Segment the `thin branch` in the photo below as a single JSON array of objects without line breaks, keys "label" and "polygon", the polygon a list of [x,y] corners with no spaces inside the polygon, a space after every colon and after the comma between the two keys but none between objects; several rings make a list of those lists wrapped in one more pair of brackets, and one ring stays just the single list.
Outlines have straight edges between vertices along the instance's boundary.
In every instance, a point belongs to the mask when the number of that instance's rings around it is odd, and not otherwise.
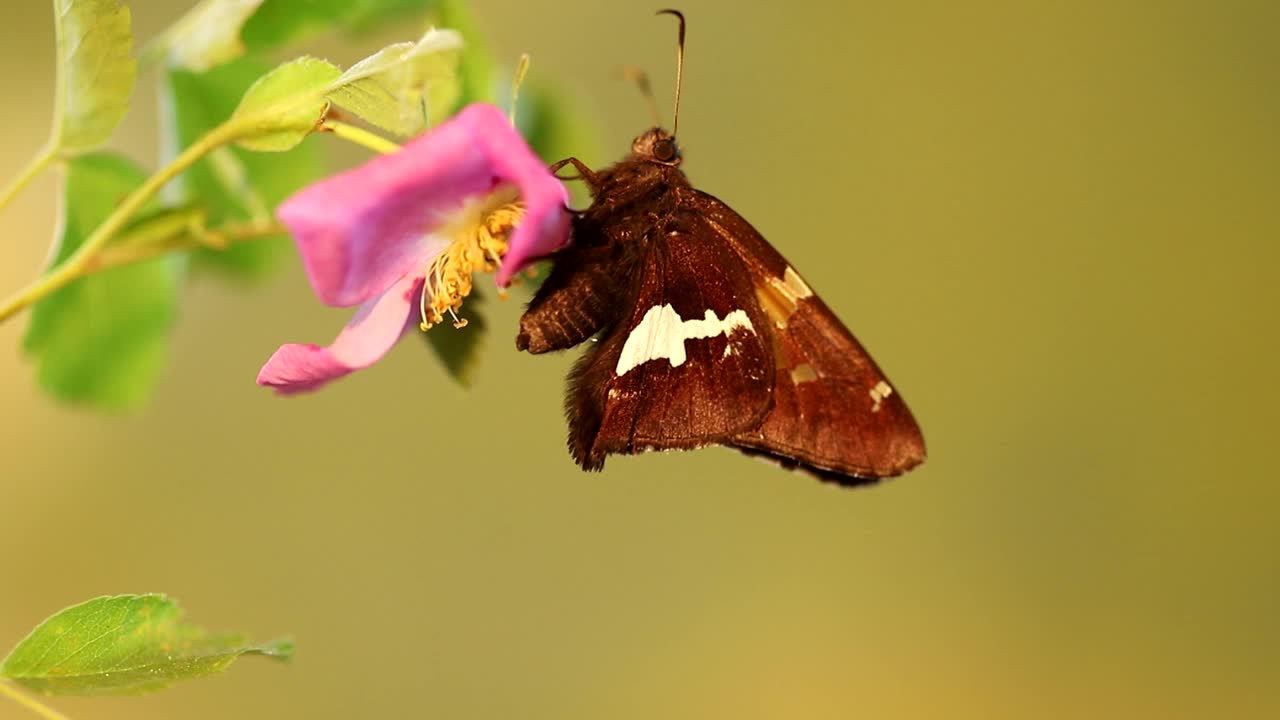
[{"label": "thin branch", "polygon": [[381,154],[390,154],[402,149],[400,145],[381,136],[357,126],[330,119],[326,119],[320,126],[320,131],[329,132],[342,139],[361,145]]},{"label": "thin branch", "polygon": [[176,176],[214,149],[233,139],[238,128],[224,125],[215,129],[187,148],[168,165],[150,177],[124,200],[69,258],[0,305],[0,322],[5,321],[25,308],[82,275],[97,254],[150,198]]},{"label": "thin branch", "polygon": [[52,144],[47,144],[32,158],[19,174],[14,177],[0,193],[0,209],[6,207],[18,193],[45,169],[58,156]]}]

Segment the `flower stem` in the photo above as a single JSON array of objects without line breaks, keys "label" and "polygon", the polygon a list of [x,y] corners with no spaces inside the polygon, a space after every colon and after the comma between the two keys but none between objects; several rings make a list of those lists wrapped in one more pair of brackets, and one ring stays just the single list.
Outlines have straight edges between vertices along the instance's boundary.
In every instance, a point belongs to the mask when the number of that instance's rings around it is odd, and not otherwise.
[{"label": "flower stem", "polygon": [[205,231],[199,235],[185,233],[139,245],[124,245],[108,248],[98,254],[80,272],[81,277],[117,267],[149,260],[172,252],[207,247],[218,249],[225,249],[236,243],[287,235],[289,230],[279,223],[248,223],[228,226],[220,229]]},{"label": "flower stem", "polygon": [[19,174],[12,179],[9,183],[0,193],[0,209],[5,208],[15,196],[55,159],[57,154],[52,143],[45,145]]},{"label": "flower stem", "polygon": [[322,123],[320,130],[332,133],[338,137],[363,146],[382,154],[389,154],[400,150],[401,146],[381,136],[359,127],[338,121],[329,119]]},{"label": "flower stem", "polygon": [[97,227],[73,254],[47,274],[39,278],[0,305],[0,322],[4,321],[35,302],[80,276],[91,263],[96,255],[146,202],[167,183],[212,150],[234,139],[237,128],[225,123],[211,131],[187,148],[168,165],[154,174],[122,201],[105,221]]},{"label": "flower stem", "polygon": [[0,680],[0,693],[6,696],[47,720],[69,720],[66,716],[60,713],[19,691],[6,682]]}]

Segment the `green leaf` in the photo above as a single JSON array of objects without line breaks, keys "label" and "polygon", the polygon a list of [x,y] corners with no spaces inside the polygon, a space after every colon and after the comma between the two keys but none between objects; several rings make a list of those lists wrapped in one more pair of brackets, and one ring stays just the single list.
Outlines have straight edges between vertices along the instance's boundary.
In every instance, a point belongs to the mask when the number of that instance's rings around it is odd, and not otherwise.
[{"label": "green leaf", "polygon": [[[174,319],[179,269],[171,257],[103,271],[71,282],[38,302],[32,309],[23,349],[37,362],[39,385],[59,399],[107,409],[127,409],[141,404],[148,396],[162,369],[166,354],[166,337]],[[68,164],[63,190],[61,231],[54,264],[63,262],[114,209],[119,201],[144,181],[146,174],[126,160],[110,154],[96,153],[73,158]]]},{"label": "green leaf", "polygon": [[246,24],[242,33],[242,39],[251,51],[273,50],[288,44],[300,42],[325,31],[337,30],[349,33],[369,31],[393,22],[403,22],[407,16],[427,10],[432,6],[431,0],[266,0]]},{"label": "green leaf", "polygon": [[432,15],[438,26],[452,29],[461,35],[464,45],[459,65],[459,96],[457,105],[462,106],[476,102],[493,102],[496,88],[496,73],[493,57],[473,16],[463,0],[439,0],[436,10]]},{"label": "green leaf", "polygon": [[221,671],[242,654],[255,654],[285,659],[291,657],[294,645],[285,639],[264,644],[248,644],[241,634],[214,634],[179,622],[181,613],[176,603],[159,594],[100,597],[63,610],[40,623],[0,664],[0,675],[39,692],[58,695],[133,694],[161,689],[176,681],[208,676]]},{"label": "green leaf", "polygon": [[460,316],[468,320],[464,328],[455,328],[447,321],[434,326],[420,334],[442,363],[445,369],[457,382],[465,387],[470,386],[479,363],[481,349],[488,335],[488,325],[484,318],[482,305],[483,297],[474,287],[467,299]]},{"label": "green leaf", "polygon": [[448,30],[429,30],[419,41],[393,44],[358,62],[340,76],[329,96],[334,102],[372,124],[390,132],[405,136],[416,134],[432,123],[447,117],[459,99],[458,65],[462,47],[462,38],[458,33]]},{"label": "green leaf", "polygon": [[279,66],[262,77],[247,90],[231,118],[238,131],[238,145],[249,150],[277,152],[287,150],[295,146],[321,122],[329,107],[326,95],[342,73],[337,67],[325,61],[310,57],[302,57]]},{"label": "green leaf", "polygon": [[92,148],[107,140],[126,112],[135,81],[136,61],[131,57],[132,45],[129,10],[114,0],[54,0],[56,37],[56,108],[51,143],[65,153],[78,153]]},{"label": "green leaf", "polygon": [[444,118],[459,96],[456,75],[461,39],[455,32],[430,30],[416,43],[402,43],[388,46],[351,67],[344,73],[325,61],[306,57],[281,65],[258,80],[247,91],[230,119],[239,146],[254,151],[281,151],[291,149],[320,124],[333,101],[373,124],[396,133],[409,135],[423,128],[427,119]]},{"label": "green leaf", "polygon": [[[283,155],[255,153],[227,146],[189,168],[170,187],[169,201],[198,204],[208,210],[210,225],[222,225],[229,221],[248,222],[267,219],[282,200],[324,174],[326,168],[318,145],[305,141]],[[248,58],[241,58],[204,73],[171,70],[163,87],[173,114],[172,135],[166,141],[171,156],[222,122],[232,113],[246,89],[268,70],[264,63]],[[223,272],[235,277],[260,277],[279,265],[292,251],[286,238],[234,244],[225,250],[200,249],[191,253],[195,266]]]},{"label": "green leaf", "polygon": [[264,0],[202,0],[171,26],[148,48],[148,52],[166,53],[170,65],[196,72],[201,72],[239,57],[246,51],[241,38],[242,27],[262,4]]}]

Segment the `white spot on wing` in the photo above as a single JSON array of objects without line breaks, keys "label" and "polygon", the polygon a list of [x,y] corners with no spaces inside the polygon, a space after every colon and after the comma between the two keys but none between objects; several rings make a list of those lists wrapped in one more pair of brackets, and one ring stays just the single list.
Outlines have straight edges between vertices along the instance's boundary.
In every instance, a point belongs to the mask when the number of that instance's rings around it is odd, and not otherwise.
[{"label": "white spot on wing", "polygon": [[881,406],[882,401],[888,397],[893,393],[892,387],[886,382],[881,379],[869,392],[872,402],[872,412],[878,412]]},{"label": "white spot on wing", "polygon": [[639,323],[629,334],[624,344],[614,373],[620,376],[637,366],[651,360],[667,358],[673,368],[682,365],[687,359],[684,343],[688,340],[714,337],[723,333],[726,337],[739,328],[755,332],[751,322],[744,310],[740,309],[729,312],[722,320],[711,310],[707,309],[702,320],[682,320],[670,304],[650,308]]}]

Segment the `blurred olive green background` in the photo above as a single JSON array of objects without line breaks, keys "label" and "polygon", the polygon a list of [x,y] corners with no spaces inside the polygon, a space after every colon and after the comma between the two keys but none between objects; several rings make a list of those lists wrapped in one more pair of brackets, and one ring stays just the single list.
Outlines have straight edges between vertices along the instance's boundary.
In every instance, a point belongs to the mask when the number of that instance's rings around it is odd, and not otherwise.
[{"label": "blurred olive green background", "polygon": [[[257,289],[201,279],[189,291],[165,380],[154,403],[135,416],[105,417],[58,406],[39,394],[17,349],[25,317],[0,327],[0,653],[51,611],[102,593],[166,591],[204,625],[297,636],[300,653],[291,667],[243,659],[227,675],[143,699],[54,700],[72,718],[381,717],[514,718],[1256,718],[1280,716],[1280,486],[1274,464],[1280,419],[1277,264],[1280,260],[1280,6],[1273,2],[954,2],[749,4],[683,2],[690,24],[681,135],[692,180],[736,207],[787,255],[868,346],[910,402],[929,440],[929,463],[904,478],[868,490],[844,491],[720,450],[611,459],[603,476],[579,473],[563,448],[562,378],[573,356],[530,358],[512,350],[518,303],[502,305],[475,388],[454,387],[419,342],[403,342],[384,363],[313,396],[283,400],[252,384],[258,367],[282,341],[328,341],[348,315],[315,303],[298,266]],[[592,166],[615,160],[649,121],[641,100],[616,74],[625,63],[649,68],[664,110],[672,91],[674,26],[652,3],[477,1],[474,6],[504,64],[529,51],[535,73],[574,89],[603,146],[582,154]],[[1,59],[9,70],[0,175],[14,173],[45,137],[52,87],[52,34],[47,3],[23,0],[6,5]],[[56,213],[52,175],[27,190],[0,219],[0,284],[6,293],[24,284],[43,260]],[[118,147],[149,163],[154,158],[154,97],[146,81]],[[136,32],[149,37],[177,15],[176,3],[134,0]],[[341,63],[417,29],[326,48]],[[0,718],[25,716],[17,706],[0,704]]]}]

